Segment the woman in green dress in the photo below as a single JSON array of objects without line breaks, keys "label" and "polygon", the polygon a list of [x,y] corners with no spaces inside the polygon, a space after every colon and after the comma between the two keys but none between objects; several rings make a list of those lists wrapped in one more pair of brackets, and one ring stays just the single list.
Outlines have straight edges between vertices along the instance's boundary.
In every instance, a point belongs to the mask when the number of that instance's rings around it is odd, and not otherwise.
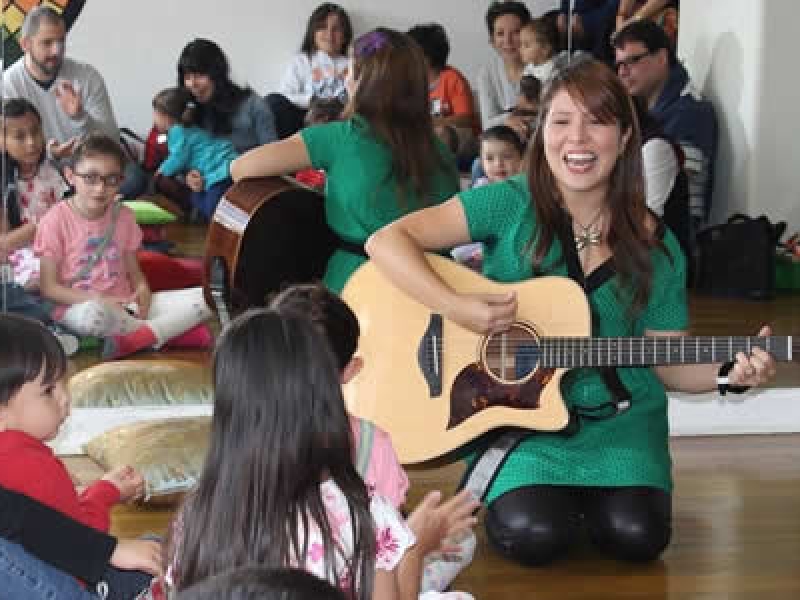
[{"label": "woman in green dress", "polygon": [[343,243],[329,261],[325,277],[326,286],[340,292],[350,274],[366,260],[363,249],[364,242],[374,231],[413,210],[443,201],[459,191],[459,181],[454,158],[435,135],[428,102],[428,84],[424,57],[419,47],[407,35],[387,29],[379,28],[357,39],[353,46],[353,56],[347,82],[349,100],[344,120],[306,128],[288,139],[259,147],[245,154],[233,162],[230,172],[234,181],[254,177],[288,174],[311,167],[326,171],[325,206],[327,222]]},{"label": "woman in green dress", "polygon": [[[376,264],[398,287],[439,313],[478,334],[507,330],[517,314],[515,295],[459,295],[429,268],[423,253],[477,241],[484,242],[484,275],[498,281],[515,283],[541,274],[571,276],[584,287],[592,311],[594,336],[683,336],[688,325],[684,259],[676,239],[645,207],[640,135],[631,100],[614,73],[599,62],[581,61],[559,72],[543,95],[541,118],[526,159],[526,173],[504,182],[464,192],[442,204],[404,217],[373,235],[365,247]],[[721,364],[643,368],[573,369],[562,378],[561,395],[580,424],[576,433],[531,433],[511,452],[489,488],[486,524],[489,541],[504,555],[527,565],[542,565],[565,555],[585,526],[592,541],[607,555],[624,560],[643,561],[657,558],[669,542],[671,531],[671,473],[665,388],[695,392],[715,390]],[[775,372],[774,358],[757,348],[749,355],[739,354],[728,375],[731,388],[761,384]],[[617,410],[626,398],[631,399],[628,410]],[[608,418],[583,418],[579,415],[600,415]]]}]

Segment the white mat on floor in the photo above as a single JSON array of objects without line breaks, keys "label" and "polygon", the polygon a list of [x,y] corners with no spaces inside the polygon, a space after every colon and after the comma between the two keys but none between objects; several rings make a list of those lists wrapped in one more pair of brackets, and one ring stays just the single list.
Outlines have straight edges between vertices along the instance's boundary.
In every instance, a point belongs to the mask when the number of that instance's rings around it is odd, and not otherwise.
[{"label": "white mat on floor", "polygon": [[[800,432],[800,388],[770,388],[741,395],[729,394],[721,398],[716,392],[703,394],[670,393],[669,412],[671,435],[751,434]],[[145,420],[175,417],[211,415],[212,405],[180,405],[173,406],[122,407],[118,408],[76,408],[61,429],[58,436],[50,444],[59,455],[84,454],[83,445],[95,436],[117,426]]]},{"label": "white mat on floor", "polygon": [[212,404],[184,405],[102,408],[73,408],[70,416],[62,426],[57,437],[49,443],[57,455],[76,455],[85,454],[83,445],[95,436],[118,426],[146,420],[211,415],[212,411]]}]

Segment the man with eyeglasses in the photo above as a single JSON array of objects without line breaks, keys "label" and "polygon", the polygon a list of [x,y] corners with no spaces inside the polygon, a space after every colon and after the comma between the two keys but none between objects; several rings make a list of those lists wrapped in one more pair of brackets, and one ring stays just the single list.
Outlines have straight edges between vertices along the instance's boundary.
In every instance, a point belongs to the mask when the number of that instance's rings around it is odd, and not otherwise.
[{"label": "man with eyeglasses", "polygon": [[711,205],[714,165],[717,148],[717,124],[713,106],[691,84],[687,71],[678,61],[674,50],[664,30],[654,22],[641,20],[633,22],[619,30],[613,37],[616,70],[630,94],[643,99],[650,113],[662,126],[664,133],[680,145],[684,155],[683,167],[689,179],[690,195],[691,238],[706,222]]}]

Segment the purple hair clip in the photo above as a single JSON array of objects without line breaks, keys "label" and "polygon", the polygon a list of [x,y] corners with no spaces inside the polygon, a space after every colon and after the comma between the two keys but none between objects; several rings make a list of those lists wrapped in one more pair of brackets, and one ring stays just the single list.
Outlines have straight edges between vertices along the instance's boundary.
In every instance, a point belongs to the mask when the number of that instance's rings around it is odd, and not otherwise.
[{"label": "purple hair clip", "polygon": [[354,44],[354,55],[358,58],[362,58],[373,54],[383,48],[389,41],[389,37],[385,32],[378,30],[375,30],[363,35],[356,40]]}]

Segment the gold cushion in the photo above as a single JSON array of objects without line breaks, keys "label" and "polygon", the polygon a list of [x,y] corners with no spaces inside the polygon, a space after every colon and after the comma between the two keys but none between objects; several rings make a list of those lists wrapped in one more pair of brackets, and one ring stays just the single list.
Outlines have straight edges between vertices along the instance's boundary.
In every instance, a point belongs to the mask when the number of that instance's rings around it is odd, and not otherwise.
[{"label": "gold cushion", "polygon": [[212,394],[210,371],[208,367],[187,361],[162,359],[107,362],[90,367],[72,376],[69,383],[73,408],[99,408],[211,404]]},{"label": "gold cushion", "polygon": [[186,417],[145,421],[117,427],[95,437],[86,444],[86,453],[106,470],[128,465],[135,467],[144,476],[146,493],[145,501],[166,504],[179,500],[185,492],[194,486],[200,474],[207,451],[210,431],[210,417]]}]

